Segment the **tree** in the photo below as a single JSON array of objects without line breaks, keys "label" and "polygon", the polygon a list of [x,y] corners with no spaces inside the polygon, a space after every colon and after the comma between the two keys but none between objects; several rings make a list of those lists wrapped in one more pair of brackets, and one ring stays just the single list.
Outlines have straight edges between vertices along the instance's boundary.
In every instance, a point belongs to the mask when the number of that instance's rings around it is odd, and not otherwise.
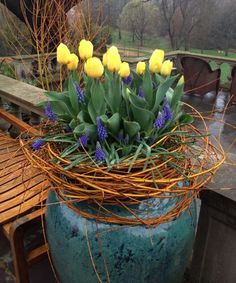
[{"label": "tree", "polygon": [[185,48],[188,51],[190,43],[190,36],[194,28],[198,24],[200,17],[200,7],[199,2],[203,0],[198,1],[194,0],[161,0],[160,6],[165,25],[171,42],[172,49],[179,49],[183,44]]},{"label": "tree", "polygon": [[119,20],[121,27],[122,28],[131,32],[132,34],[133,42],[136,38],[140,41],[140,45],[143,46],[144,40],[146,34],[153,34],[157,33],[159,24],[159,11],[158,7],[151,2],[145,2],[142,0],[132,0],[123,7]]},{"label": "tree", "polygon": [[211,47],[218,49],[221,49],[225,51],[225,55],[228,56],[229,48],[236,48],[236,30],[235,19],[236,3],[233,1],[226,3],[223,7],[221,7],[212,27],[211,32],[212,35],[210,45],[211,43]]}]

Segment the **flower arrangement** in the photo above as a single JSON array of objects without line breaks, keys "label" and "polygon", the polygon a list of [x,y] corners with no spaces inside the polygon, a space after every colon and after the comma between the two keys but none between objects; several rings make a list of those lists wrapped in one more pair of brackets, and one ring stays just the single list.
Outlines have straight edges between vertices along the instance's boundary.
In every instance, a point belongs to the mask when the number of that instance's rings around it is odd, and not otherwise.
[{"label": "flower arrangement", "polygon": [[[131,70],[128,62],[122,62],[118,49],[114,46],[110,47],[104,55],[102,60],[93,56],[93,46],[91,42],[82,39],[78,49],[80,59],[84,65],[83,82],[83,89],[77,73],[79,61],[78,56],[70,52],[67,46],[61,43],[57,50],[57,60],[62,65],[66,65],[70,73],[63,92],[47,92],[48,101],[43,104],[45,115],[51,123],[46,123],[43,128],[44,134],[32,142],[33,154],[28,147],[25,152],[31,162],[46,171],[63,200],[69,199],[77,202],[86,201],[102,206],[106,204],[118,204],[125,207],[129,204],[138,204],[141,200],[150,198],[165,199],[175,198],[174,204],[168,212],[158,217],[141,219],[136,217],[125,219],[121,217],[107,214],[107,209],[103,216],[96,216],[101,220],[116,223],[156,225],[170,220],[179,215],[188,208],[192,200],[197,194],[202,186],[207,183],[224,160],[223,150],[211,144],[208,136],[201,133],[192,124],[194,120],[192,116],[202,119],[200,114],[193,109],[193,115],[186,114],[181,101],[184,85],[183,77],[170,75],[174,63],[169,60],[164,61],[164,51],[158,49],[153,52],[148,63],[139,62],[136,67],[136,71]],[[79,211],[90,219],[96,215]]]}]

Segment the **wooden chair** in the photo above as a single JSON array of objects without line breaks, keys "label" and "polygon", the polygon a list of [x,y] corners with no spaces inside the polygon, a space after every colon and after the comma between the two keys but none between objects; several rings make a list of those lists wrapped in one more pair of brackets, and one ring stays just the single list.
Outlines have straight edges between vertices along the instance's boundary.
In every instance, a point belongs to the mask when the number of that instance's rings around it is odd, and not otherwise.
[{"label": "wooden chair", "polygon": [[[47,254],[47,245],[43,242],[37,247],[29,251],[26,251],[24,243],[27,231],[33,227],[41,227],[41,222],[45,212],[42,203],[47,199],[47,192],[50,185],[44,174],[37,169],[29,165],[22,150],[19,150],[19,142],[11,138],[4,133],[0,131],[0,221],[4,234],[10,242],[16,278],[17,283],[29,283],[29,267]],[[15,117],[15,116],[0,109],[0,117],[17,127],[22,131],[28,131],[35,134],[39,133],[38,131]]]},{"label": "wooden chair", "polygon": [[231,102],[232,104],[236,104],[236,67],[235,65],[232,69],[232,74],[231,72],[232,79],[230,91],[231,97]]},{"label": "wooden chair", "polygon": [[208,63],[202,59],[188,56],[185,56],[181,58],[181,63],[185,80],[185,92],[188,93],[193,93],[203,95],[211,91],[215,91],[217,96],[219,90],[219,86],[220,80],[221,70],[219,69],[212,71]]}]

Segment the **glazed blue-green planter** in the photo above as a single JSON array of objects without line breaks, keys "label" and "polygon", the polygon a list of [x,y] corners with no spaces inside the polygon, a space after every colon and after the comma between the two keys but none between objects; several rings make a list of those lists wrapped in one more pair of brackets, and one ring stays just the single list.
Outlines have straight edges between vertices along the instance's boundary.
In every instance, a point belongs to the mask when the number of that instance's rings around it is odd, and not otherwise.
[{"label": "glazed blue-green planter", "polygon": [[[169,223],[162,224],[154,228],[147,228],[144,226],[126,226],[104,223],[82,217],[75,211],[65,204],[59,203],[56,193],[50,192],[47,204],[58,203],[53,205],[48,206],[46,214],[46,231],[52,260],[61,283],[95,283],[99,282],[124,283],[182,283],[185,270],[190,260],[195,232],[196,220],[196,206],[194,201],[189,210],[185,212],[178,218]],[[175,200],[171,199],[160,200],[152,200],[144,201],[139,207],[139,212],[142,217],[148,216],[148,217],[162,214],[173,205]],[[128,214],[128,211],[122,211],[118,207],[113,209],[113,212],[122,215]],[[86,210],[91,212],[87,205],[80,205],[80,209]],[[150,208],[150,202],[153,202]]]}]

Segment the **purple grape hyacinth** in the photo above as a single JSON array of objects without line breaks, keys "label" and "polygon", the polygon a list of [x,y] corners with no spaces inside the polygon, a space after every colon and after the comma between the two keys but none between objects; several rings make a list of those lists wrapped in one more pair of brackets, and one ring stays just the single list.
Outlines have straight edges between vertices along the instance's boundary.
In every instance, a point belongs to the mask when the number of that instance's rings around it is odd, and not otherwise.
[{"label": "purple grape hyacinth", "polygon": [[41,148],[44,144],[44,142],[42,138],[38,138],[33,142],[32,147],[32,148],[36,150],[40,150]]},{"label": "purple grape hyacinth", "polygon": [[76,83],[75,86],[76,91],[78,98],[78,99],[80,103],[84,103],[85,102],[85,98],[84,93],[82,89],[78,83]]},{"label": "purple grape hyacinth", "polygon": [[165,117],[163,113],[164,112],[159,112],[157,117],[154,122],[154,126],[157,130],[162,128],[164,126],[165,122]]},{"label": "purple grape hyacinth", "polygon": [[86,147],[88,143],[89,137],[89,135],[87,134],[85,134],[81,136],[78,140],[79,145],[82,147]]},{"label": "purple grape hyacinth", "polygon": [[145,93],[143,89],[142,88],[142,87],[139,88],[139,92],[138,96],[142,98],[146,97],[145,96]]},{"label": "purple grape hyacinth", "polygon": [[105,152],[103,151],[99,142],[97,140],[96,147],[95,156],[97,161],[104,161],[106,156]]},{"label": "purple grape hyacinth", "polygon": [[125,78],[123,78],[123,82],[127,85],[128,85],[132,82],[132,78],[129,74],[129,76]]},{"label": "purple grape hyacinth", "polygon": [[107,131],[100,117],[97,117],[96,121],[97,125],[97,130],[98,136],[100,141],[104,141],[108,136]]},{"label": "purple grape hyacinth", "polygon": [[52,107],[50,103],[47,103],[44,109],[45,116],[49,119],[47,120],[54,121],[55,121],[57,117],[55,113],[53,111]]},{"label": "purple grape hyacinth", "polygon": [[168,102],[166,101],[163,108],[163,113],[165,120],[165,122],[167,122],[173,118],[173,113],[170,106]]}]

